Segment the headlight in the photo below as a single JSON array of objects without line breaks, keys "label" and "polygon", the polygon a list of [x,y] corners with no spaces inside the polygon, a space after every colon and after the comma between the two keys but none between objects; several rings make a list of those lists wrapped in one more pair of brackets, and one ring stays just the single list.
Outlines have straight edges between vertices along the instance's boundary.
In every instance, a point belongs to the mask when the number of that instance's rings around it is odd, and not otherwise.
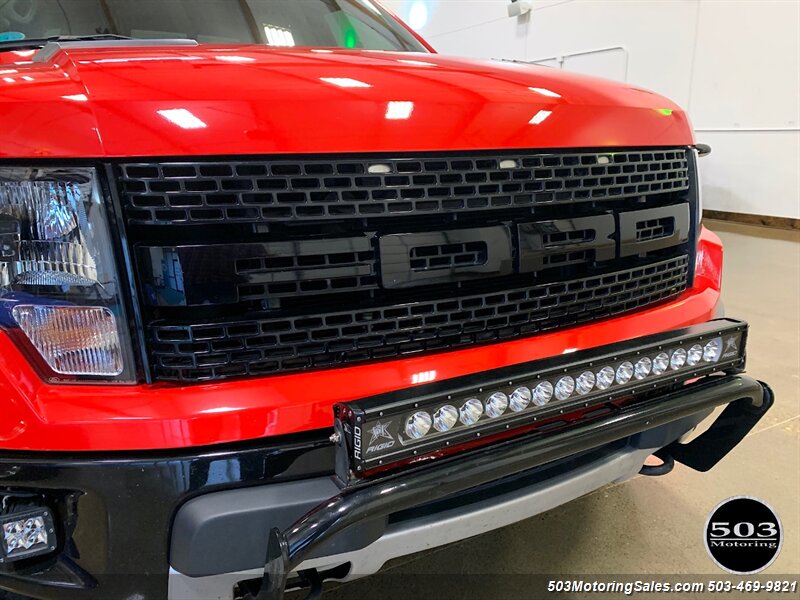
[{"label": "headlight", "polygon": [[120,286],[114,260],[105,207],[100,194],[94,168],[55,169],[15,168],[0,168],[0,327],[20,331],[54,374],[53,380],[88,378],[129,382],[134,380],[133,360],[125,313],[119,294]]}]

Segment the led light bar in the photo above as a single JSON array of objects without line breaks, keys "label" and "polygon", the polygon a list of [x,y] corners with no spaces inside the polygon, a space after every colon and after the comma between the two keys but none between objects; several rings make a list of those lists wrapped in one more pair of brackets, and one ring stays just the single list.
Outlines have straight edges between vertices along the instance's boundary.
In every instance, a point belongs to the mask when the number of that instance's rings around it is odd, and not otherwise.
[{"label": "led light bar", "polygon": [[666,388],[715,372],[740,370],[744,365],[747,323],[728,319],[720,319],[691,327],[579,352],[401,390],[335,406],[335,426],[338,440],[337,475],[345,482],[415,461],[455,451],[459,445],[474,445],[479,438],[547,426],[569,414]]},{"label": "led light bar", "polygon": [[20,512],[14,512],[0,516],[0,563],[6,563],[49,553],[56,549],[56,542],[53,519],[49,510],[45,508],[37,508],[37,509]]}]

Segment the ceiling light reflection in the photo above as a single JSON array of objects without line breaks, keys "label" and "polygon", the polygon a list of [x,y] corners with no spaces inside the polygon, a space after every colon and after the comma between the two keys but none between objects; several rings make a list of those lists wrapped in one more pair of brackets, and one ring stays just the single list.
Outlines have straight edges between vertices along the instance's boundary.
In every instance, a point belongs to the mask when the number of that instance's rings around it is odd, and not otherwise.
[{"label": "ceiling light reflection", "polygon": [[561,95],[553,91],[546,88],[534,87],[528,87],[529,90],[544,96],[552,97],[557,98],[561,98]]},{"label": "ceiling light reflection", "polygon": [[368,88],[372,87],[370,84],[357,80],[349,78],[324,77],[320,80],[327,83],[341,87],[348,88]]},{"label": "ceiling light reflection", "polygon": [[414,103],[409,101],[391,101],[387,104],[387,108],[385,118],[389,120],[401,120],[410,118],[414,107]]},{"label": "ceiling light reflection", "polygon": [[547,119],[552,113],[552,111],[540,110],[533,116],[529,122],[529,124],[538,125]]},{"label": "ceiling light reflection", "polygon": [[166,109],[157,111],[158,114],[172,123],[184,129],[195,129],[206,128],[207,124],[201,120],[188,110],[181,108],[179,109]]},{"label": "ceiling light reflection", "polygon": [[235,55],[220,55],[215,57],[216,60],[235,63],[253,62],[257,59],[251,57],[247,57]]},{"label": "ceiling light reflection", "polygon": [[424,61],[408,59],[398,59],[397,62],[417,66],[429,66],[433,67],[438,65],[434,63]]},{"label": "ceiling light reflection", "polygon": [[428,371],[424,371],[412,374],[412,384],[418,384],[422,383],[431,382],[435,380],[437,376],[437,370],[432,370]]}]

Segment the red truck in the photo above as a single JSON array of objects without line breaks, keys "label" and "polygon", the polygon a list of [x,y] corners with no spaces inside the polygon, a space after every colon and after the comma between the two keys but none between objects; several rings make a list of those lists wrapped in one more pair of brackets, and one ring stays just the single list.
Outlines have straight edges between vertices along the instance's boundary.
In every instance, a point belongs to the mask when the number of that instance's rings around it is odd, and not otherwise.
[{"label": "red truck", "polygon": [[[12,0],[0,9],[0,589],[35,598],[206,598],[279,599],[286,590],[375,573],[388,560],[508,525],[640,472],[647,457],[656,452],[666,472],[675,461],[706,471],[734,447],[773,403],[768,386],[744,375],[747,324],[721,315],[721,241],[702,226],[698,158],[710,149],[695,143],[687,116],[678,106],[648,90],[522,63],[444,58],[373,0],[240,1]],[[687,444],[685,435],[721,405],[726,408],[706,432]]]}]

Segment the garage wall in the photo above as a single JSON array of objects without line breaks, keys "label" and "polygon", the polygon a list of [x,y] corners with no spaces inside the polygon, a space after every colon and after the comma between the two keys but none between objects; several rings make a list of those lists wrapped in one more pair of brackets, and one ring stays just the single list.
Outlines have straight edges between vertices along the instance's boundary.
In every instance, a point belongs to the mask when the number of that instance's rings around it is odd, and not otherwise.
[{"label": "garage wall", "polygon": [[520,18],[507,17],[507,0],[384,0],[384,4],[410,23],[441,53],[477,57],[512,58],[625,81],[662,93],[688,110],[696,131],[696,140],[712,145],[713,153],[701,163],[706,209],[800,219],[800,0],[534,0],[534,11]]}]

